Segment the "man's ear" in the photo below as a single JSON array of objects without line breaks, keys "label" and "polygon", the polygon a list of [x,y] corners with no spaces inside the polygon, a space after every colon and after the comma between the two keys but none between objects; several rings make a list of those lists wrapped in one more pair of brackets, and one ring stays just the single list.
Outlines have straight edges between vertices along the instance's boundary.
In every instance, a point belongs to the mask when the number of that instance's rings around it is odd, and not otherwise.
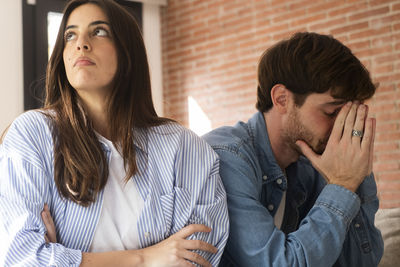
[{"label": "man's ear", "polygon": [[273,103],[273,107],[280,113],[286,113],[288,109],[289,101],[291,93],[284,85],[280,84],[277,84],[272,87],[271,92],[271,98]]}]

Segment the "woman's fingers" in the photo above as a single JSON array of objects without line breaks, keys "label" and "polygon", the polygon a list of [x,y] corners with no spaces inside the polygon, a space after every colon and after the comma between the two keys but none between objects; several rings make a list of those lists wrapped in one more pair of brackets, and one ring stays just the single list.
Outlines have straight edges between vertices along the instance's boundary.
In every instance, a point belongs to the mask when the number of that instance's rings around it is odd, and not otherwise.
[{"label": "woman's fingers", "polygon": [[43,211],[41,212],[41,216],[47,231],[45,238],[47,243],[52,242],[50,243],[55,243],[57,242],[56,237],[56,232],[54,223],[50,213],[50,211],[47,204],[45,204],[44,207]]},{"label": "woman's fingers", "polygon": [[202,266],[212,267],[212,265],[206,260],[203,257],[196,253],[191,251],[185,250],[179,255],[179,256],[185,259],[193,262],[198,264]]},{"label": "woman's fingers", "polygon": [[199,240],[184,240],[183,246],[185,249],[194,250],[200,250],[212,253],[214,254],[217,253],[218,249],[212,245],[206,242]]},{"label": "woman's fingers", "polygon": [[191,224],[181,229],[181,230],[174,234],[176,236],[185,239],[191,235],[197,232],[211,232],[211,228],[208,227],[204,225],[198,224]]},{"label": "woman's fingers", "polygon": [[202,240],[187,240],[186,238],[197,232],[210,232],[212,229],[204,225],[197,224],[193,224],[185,227],[173,235],[159,243],[149,247],[140,250],[143,256],[144,262],[149,266],[193,266],[192,262],[202,266],[211,266],[207,260],[197,252],[202,251],[210,253],[215,253],[219,250],[212,245]]}]

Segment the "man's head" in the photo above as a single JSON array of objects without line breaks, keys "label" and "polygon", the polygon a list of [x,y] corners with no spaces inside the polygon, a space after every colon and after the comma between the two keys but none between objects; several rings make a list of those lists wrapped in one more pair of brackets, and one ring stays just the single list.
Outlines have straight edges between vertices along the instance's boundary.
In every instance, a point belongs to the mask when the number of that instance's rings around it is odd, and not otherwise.
[{"label": "man's head", "polygon": [[331,36],[309,33],[297,33],[291,39],[280,42],[266,51],[260,60],[258,75],[259,79],[257,109],[268,114],[270,110],[274,109],[280,114],[281,126],[280,134],[283,142],[294,151],[300,152],[295,142],[302,139],[317,153],[321,154],[324,150],[338,112],[347,101],[362,101],[369,98],[374,94],[376,87],[372,82],[369,73],[357,58],[353,55],[349,49]]},{"label": "man's head", "polygon": [[352,54],[351,50],[337,40],[330,36],[307,32],[294,34],[290,39],[282,41],[273,46],[266,51],[261,58],[258,69],[258,97],[256,106],[259,111],[266,112],[272,108],[271,90],[275,84],[282,84],[293,93],[294,101],[299,107],[303,104],[308,95],[315,93],[324,93],[329,91],[334,98],[351,101],[356,100],[362,101],[369,98],[374,94],[376,87],[372,82],[369,73],[358,59]]}]

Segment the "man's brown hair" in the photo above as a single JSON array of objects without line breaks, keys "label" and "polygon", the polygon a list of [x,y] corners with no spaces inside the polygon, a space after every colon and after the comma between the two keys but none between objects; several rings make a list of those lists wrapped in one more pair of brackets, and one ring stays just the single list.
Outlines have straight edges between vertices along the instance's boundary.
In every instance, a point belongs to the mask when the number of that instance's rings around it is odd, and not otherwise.
[{"label": "man's brown hair", "polygon": [[295,34],[289,39],[280,42],[265,51],[260,60],[258,68],[258,77],[257,100],[256,108],[261,112],[265,112],[272,108],[271,91],[272,87],[277,84],[282,84],[293,93],[296,105],[301,106],[304,102],[307,96],[312,93],[324,93],[331,89],[331,95],[336,98],[346,100],[364,100],[369,98],[375,93],[376,87],[372,82],[368,71],[359,60],[353,54],[350,49],[331,36],[314,33],[305,32]]}]

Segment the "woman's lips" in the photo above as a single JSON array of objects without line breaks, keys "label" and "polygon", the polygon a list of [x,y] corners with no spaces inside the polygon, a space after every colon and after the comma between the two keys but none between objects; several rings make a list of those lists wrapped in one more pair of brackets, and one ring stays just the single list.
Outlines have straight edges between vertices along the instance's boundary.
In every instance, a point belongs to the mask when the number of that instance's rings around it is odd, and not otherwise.
[{"label": "woman's lips", "polygon": [[75,61],[74,67],[75,66],[86,66],[95,65],[93,61],[90,59],[85,57],[81,57],[79,58]]}]

